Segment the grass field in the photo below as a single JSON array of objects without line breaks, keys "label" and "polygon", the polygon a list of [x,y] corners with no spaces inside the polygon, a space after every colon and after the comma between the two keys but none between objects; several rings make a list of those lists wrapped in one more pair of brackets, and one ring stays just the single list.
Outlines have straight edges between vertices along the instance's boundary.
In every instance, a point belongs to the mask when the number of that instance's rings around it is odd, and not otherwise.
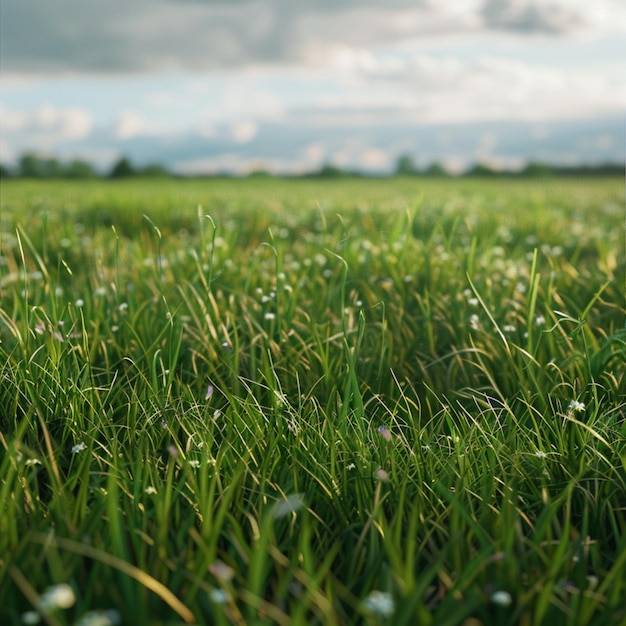
[{"label": "grass field", "polygon": [[528,625],[623,625],[626,621],[626,354],[623,180],[439,180],[415,179],[316,181],[245,180],[44,182],[2,181],[0,297],[0,618],[1,624],[259,624]]}]

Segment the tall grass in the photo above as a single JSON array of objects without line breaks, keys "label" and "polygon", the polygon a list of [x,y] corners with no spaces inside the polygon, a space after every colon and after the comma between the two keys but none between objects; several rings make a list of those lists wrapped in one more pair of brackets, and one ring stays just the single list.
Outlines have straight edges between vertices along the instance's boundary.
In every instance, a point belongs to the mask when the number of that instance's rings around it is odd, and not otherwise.
[{"label": "tall grass", "polygon": [[[229,624],[621,624],[626,618],[626,406],[623,215],[620,181],[407,181],[243,181],[91,183],[3,183],[0,264],[0,618],[10,624],[39,618],[49,624],[102,623],[147,624],[204,623]],[[53,604],[60,583],[72,599]]]}]

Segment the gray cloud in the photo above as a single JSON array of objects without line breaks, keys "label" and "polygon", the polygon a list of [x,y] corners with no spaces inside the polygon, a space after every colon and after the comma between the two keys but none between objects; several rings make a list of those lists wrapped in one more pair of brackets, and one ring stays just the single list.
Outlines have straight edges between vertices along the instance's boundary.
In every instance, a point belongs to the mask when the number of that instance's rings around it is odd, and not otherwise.
[{"label": "gray cloud", "polygon": [[542,33],[547,34],[572,32],[585,27],[593,20],[594,12],[589,10],[591,2],[585,5],[571,6],[556,3],[522,0],[486,0],[482,10],[482,15],[485,21],[486,26],[490,28],[507,30],[525,33]]},{"label": "gray cloud", "polygon": [[1,53],[3,70],[9,72],[115,72],[157,70],[192,70],[234,66],[256,60],[268,62],[291,59],[290,33],[282,28],[283,17],[269,10],[264,2],[245,1],[237,3],[179,3],[160,0],[110,0],[105,3],[80,0],[67,0],[62,4],[65,10],[61,13],[57,3],[42,3],[35,0],[4,0],[2,10],[2,32]]},{"label": "gray cloud", "polygon": [[247,65],[288,63],[324,64],[329,51],[339,47],[364,47],[394,45],[401,41],[432,38],[442,34],[466,33],[486,28],[524,33],[560,33],[592,25],[595,14],[591,3],[575,4],[574,8],[548,0],[486,0],[482,6],[471,7],[463,0],[440,2],[433,0],[288,0],[240,0],[236,1],[182,0],[110,0],[103,2],[92,0],[65,0],[61,2],[42,2],[38,0],[2,0],[0,51],[3,72],[15,73],[192,71],[239,67]]}]

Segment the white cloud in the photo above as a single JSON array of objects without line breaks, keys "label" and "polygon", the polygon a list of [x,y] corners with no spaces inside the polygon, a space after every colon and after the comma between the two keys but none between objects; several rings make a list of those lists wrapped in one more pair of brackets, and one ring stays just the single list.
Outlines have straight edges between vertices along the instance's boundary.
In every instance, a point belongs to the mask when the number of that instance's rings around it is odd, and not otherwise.
[{"label": "white cloud", "polygon": [[331,96],[319,98],[311,108],[313,116],[322,114],[327,118],[334,113],[339,123],[364,123],[368,116],[380,118],[383,111],[400,116],[408,121],[437,123],[454,121],[458,122],[503,119],[535,120],[592,116],[622,111],[626,103],[626,86],[616,72],[573,71],[569,68],[527,63],[516,59],[488,56],[466,61],[459,57],[444,58],[424,55],[375,54],[369,51],[342,47],[335,63],[340,70],[335,76],[342,89]]},{"label": "white cloud", "polygon": [[258,129],[257,123],[251,120],[246,120],[234,124],[231,131],[233,140],[239,144],[244,144],[248,143],[257,135]]},{"label": "white cloud", "polygon": [[1,108],[0,113],[3,119],[2,130],[4,135],[13,136],[20,134],[34,142],[39,142],[47,146],[55,142],[72,141],[81,140],[89,136],[93,128],[93,117],[87,110],[77,107],[60,108],[48,105],[43,105],[34,109],[18,111],[9,109]]},{"label": "white cloud", "polygon": [[376,148],[369,148],[364,151],[360,157],[359,162],[360,167],[366,170],[383,170],[389,168],[390,164],[395,156],[384,150]]},{"label": "white cloud", "polygon": [[375,48],[395,46],[404,41],[422,43],[469,33],[481,37],[492,31],[512,32],[518,35],[540,34],[550,37],[573,33],[600,35],[609,32],[623,32],[626,9],[622,0],[388,0],[353,2],[261,0],[186,2],[166,0],[109,0],[105,3],[65,0],[62,11],[53,3],[43,3],[39,0],[7,0],[3,5],[2,55],[4,72],[42,73],[91,72],[193,71],[306,63],[323,67],[327,51],[338,45]]},{"label": "white cloud", "polygon": [[118,115],[115,123],[114,134],[116,138],[124,140],[140,135],[144,134],[148,131],[148,127],[146,123],[139,114],[133,111],[123,111]]},{"label": "white cloud", "polygon": [[320,142],[315,142],[307,145],[301,151],[303,159],[310,167],[312,169],[322,164],[326,153],[326,147]]}]

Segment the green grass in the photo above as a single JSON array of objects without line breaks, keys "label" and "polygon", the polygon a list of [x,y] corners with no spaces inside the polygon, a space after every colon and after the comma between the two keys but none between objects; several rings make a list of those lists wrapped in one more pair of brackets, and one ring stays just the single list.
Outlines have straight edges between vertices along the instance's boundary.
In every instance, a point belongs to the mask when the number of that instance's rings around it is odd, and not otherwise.
[{"label": "green grass", "polygon": [[[2,182],[0,304],[0,622],[18,625],[27,611],[39,610],[47,625],[86,624],[91,612],[115,609],[106,624],[248,624],[619,625],[626,621],[626,357],[623,180],[505,181],[396,179],[341,181],[230,180],[61,183]],[[53,608],[45,590],[65,582],[76,598],[69,608]]]}]

